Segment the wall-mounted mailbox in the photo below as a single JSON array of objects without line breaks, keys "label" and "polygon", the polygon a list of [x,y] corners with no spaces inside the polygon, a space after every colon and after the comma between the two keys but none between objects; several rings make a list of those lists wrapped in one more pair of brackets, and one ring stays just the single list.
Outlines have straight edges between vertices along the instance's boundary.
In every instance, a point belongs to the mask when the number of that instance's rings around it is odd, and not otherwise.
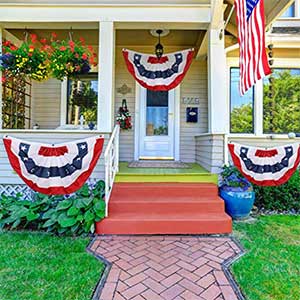
[{"label": "wall-mounted mailbox", "polygon": [[186,110],[186,122],[193,123],[197,123],[198,121],[198,107],[187,107]]}]

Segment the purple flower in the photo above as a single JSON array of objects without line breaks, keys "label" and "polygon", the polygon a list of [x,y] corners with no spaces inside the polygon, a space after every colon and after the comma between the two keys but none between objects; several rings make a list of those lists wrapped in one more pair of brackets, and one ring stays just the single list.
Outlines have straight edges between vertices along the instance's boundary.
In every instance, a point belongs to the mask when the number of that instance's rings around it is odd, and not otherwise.
[{"label": "purple flower", "polygon": [[0,56],[0,58],[1,66],[6,69],[12,68],[15,64],[16,59],[15,56],[9,53],[7,53]]}]

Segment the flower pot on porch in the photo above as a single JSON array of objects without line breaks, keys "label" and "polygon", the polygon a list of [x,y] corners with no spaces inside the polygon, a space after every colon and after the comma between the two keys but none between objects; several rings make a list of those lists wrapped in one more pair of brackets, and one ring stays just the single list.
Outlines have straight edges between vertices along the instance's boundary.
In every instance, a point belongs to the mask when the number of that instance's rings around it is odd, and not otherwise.
[{"label": "flower pot on porch", "polygon": [[221,181],[220,185],[219,192],[220,197],[224,200],[225,204],[225,209],[228,214],[234,219],[242,219],[248,217],[253,206],[255,198],[255,194],[253,190],[252,184],[240,173],[236,167],[232,166],[223,166],[221,174]]},{"label": "flower pot on porch", "polygon": [[225,204],[225,209],[228,214],[234,219],[242,219],[248,217],[253,206],[255,198],[255,193],[252,191],[237,191],[220,188],[220,195],[223,200],[224,200]]}]

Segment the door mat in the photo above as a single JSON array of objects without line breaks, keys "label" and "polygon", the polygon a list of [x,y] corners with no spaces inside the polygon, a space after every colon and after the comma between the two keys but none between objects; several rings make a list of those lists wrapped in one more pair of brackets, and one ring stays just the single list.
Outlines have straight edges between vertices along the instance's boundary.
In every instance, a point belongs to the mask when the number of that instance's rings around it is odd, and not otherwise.
[{"label": "door mat", "polygon": [[166,161],[134,161],[129,163],[128,162],[128,167],[131,168],[161,168],[180,169],[187,169],[192,167],[188,164],[182,162]]}]

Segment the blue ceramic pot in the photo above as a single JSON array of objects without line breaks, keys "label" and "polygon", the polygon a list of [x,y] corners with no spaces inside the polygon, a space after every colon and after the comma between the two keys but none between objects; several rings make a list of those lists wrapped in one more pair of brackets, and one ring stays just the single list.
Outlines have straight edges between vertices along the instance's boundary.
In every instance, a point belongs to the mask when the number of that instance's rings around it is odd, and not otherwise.
[{"label": "blue ceramic pot", "polygon": [[255,198],[255,193],[252,191],[229,191],[223,190],[221,187],[220,191],[220,195],[223,200],[224,200],[225,204],[225,209],[228,214],[234,219],[242,219],[248,217],[253,206]]}]

